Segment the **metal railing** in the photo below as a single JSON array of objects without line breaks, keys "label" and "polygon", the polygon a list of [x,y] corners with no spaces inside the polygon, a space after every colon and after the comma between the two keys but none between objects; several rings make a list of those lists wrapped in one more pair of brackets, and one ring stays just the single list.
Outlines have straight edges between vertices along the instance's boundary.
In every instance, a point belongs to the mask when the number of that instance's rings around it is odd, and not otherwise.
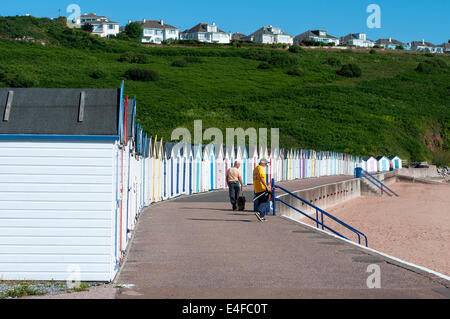
[{"label": "metal railing", "polygon": [[[274,179],[272,179],[272,196],[273,214],[276,215],[276,202],[280,202],[297,212],[300,213],[316,223],[316,228],[322,228],[322,230],[328,230],[333,233],[341,237],[350,240],[348,238],[329,226],[325,225],[324,216],[327,217],[356,234],[358,238],[358,244],[361,244],[361,237],[365,238],[365,245],[367,248],[368,244],[367,236],[363,233],[347,224],[336,217],[330,214],[288,190],[278,185],[276,185]],[[313,217],[304,212],[281,199],[275,196],[275,189],[279,189],[299,200],[309,206],[315,209],[316,214],[316,218]],[[319,218],[319,212],[320,214],[320,221]]]},{"label": "metal railing", "polygon": [[[381,194],[385,193],[390,197],[392,197],[392,195],[396,195],[394,196],[399,197],[399,195],[392,190],[387,186],[371,174],[361,168],[361,176],[370,182],[374,185],[381,190]],[[356,177],[358,177],[358,175],[356,172]]]}]

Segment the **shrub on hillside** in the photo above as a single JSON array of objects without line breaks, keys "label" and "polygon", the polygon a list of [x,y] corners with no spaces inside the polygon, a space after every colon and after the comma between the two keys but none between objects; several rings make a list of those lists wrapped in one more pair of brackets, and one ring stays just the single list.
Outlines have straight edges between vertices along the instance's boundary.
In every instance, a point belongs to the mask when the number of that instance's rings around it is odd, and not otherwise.
[{"label": "shrub on hillside", "polygon": [[418,72],[428,74],[439,73],[443,71],[448,68],[448,67],[447,63],[443,60],[439,59],[435,59],[433,60],[429,60],[422,62],[421,61],[415,70]]},{"label": "shrub on hillside", "polygon": [[292,53],[300,53],[304,51],[299,45],[293,45],[289,47],[288,51]]},{"label": "shrub on hillside", "polygon": [[157,72],[152,70],[142,69],[130,69],[126,71],[125,76],[127,79],[137,81],[146,81],[144,82],[153,81],[157,81],[159,80],[159,76]]},{"label": "shrub on hillside", "polygon": [[102,70],[97,70],[93,71],[90,75],[91,78],[96,79],[101,79],[106,77],[107,75],[107,73]]},{"label": "shrub on hillside", "polygon": [[325,63],[331,66],[335,67],[340,66],[342,65],[341,61],[337,58],[333,57],[329,57],[329,59],[328,57]]},{"label": "shrub on hillside", "polygon": [[354,77],[360,77],[362,74],[362,72],[360,68],[357,64],[346,64],[342,66],[342,68],[336,73],[339,75],[351,78]]},{"label": "shrub on hillside", "polygon": [[287,74],[293,76],[303,76],[304,74],[303,70],[297,66],[292,68],[288,71],[287,70]]},{"label": "shrub on hillside", "polygon": [[261,62],[257,67],[257,69],[265,70],[266,69],[271,69],[273,66],[270,64],[266,62]]},{"label": "shrub on hillside", "polygon": [[184,59],[176,59],[178,60],[174,60],[171,65],[175,67],[187,67],[188,65],[187,61]]},{"label": "shrub on hillside", "polygon": [[121,55],[118,60],[120,62],[124,62],[140,64],[147,64],[149,63],[149,59],[147,55],[143,54],[137,54],[130,52],[126,52]]},{"label": "shrub on hillside", "polygon": [[368,52],[371,54],[375,54],[378,52],[374,49],[372,49]]}]

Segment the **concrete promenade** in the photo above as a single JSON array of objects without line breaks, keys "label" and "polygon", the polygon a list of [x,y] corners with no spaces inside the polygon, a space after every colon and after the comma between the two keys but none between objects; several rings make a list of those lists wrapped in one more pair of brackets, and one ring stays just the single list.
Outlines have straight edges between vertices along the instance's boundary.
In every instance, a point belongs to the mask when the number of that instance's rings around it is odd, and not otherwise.
[{"label": "concrete promenade", "polygon": [[[116,298],[318,298],[449,298],[450,294],[444,283],[387,262],[380,257],[369,255],[362,250],[342,241],[277,216],[269,216],[266,223],[259,223],[251,210],[253,202],[247,202],[247,212],[231,212],[226,190],[188,196],[150,206],[141,216],[130,250],[116,282],[123,285],[130,284],[134,286],[117,290]],[[281,183],[287,189],[298,190],[350,179],[354,176],[340,176],[319,178]],[[367,289],[366,280],[370,274],[366,271],[369,264],[378,264],[381,269],[381,289]],[[251,198],[251,187],[246,193],[247,200]]]}]

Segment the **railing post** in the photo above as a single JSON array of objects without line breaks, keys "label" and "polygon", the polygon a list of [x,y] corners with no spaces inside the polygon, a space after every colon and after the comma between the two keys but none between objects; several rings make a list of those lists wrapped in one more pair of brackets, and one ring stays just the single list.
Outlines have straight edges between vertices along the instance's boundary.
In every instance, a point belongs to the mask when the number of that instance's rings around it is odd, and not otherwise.
[{"label": "railing post", "polygon": [[323,211],[321,211],[321,216],[322,230],[324,230],[324,226],[323,215]]},{"label": "railing post", "polygon": [[272,179],[272,200],[273,216],[276,216],[276,207],[275,190],[275,181],[273,177]]},{"label": "railing post", "polygon": [[316,207],[316,227],[319,228],[319,223],[318,214],[318,210]]}]

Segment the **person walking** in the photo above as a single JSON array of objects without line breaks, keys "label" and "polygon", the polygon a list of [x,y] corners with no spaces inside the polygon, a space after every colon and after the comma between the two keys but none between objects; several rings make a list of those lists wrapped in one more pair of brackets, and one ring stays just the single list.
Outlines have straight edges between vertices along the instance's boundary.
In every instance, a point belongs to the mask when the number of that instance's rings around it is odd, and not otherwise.
[{"label": "person walking", "polygon": [[229,193],[230,201],[232,205],[232,209],[234,212],[237,208],[237,200],[240,194],[241,188],[243,188],[243,181],[241,173],[239,169],[240,167],[240,162],[236,160],[233,167],[229,168],[226,174],[226,182],[228,186],[229,190]]},{"label": "person walking", "polygon": [[266,168],[268,161],[264,158],[260,160],[260,161],[258,166],[254,168],[253,175],[253,183],[255,196],[256,210],[255,215],[258,219],[258,220],[262,222],[266,221],[265,217],[267,208],[267,205],[269,205],[270,198],[269,194],[271,191],[271,187],[266,184]]}]

